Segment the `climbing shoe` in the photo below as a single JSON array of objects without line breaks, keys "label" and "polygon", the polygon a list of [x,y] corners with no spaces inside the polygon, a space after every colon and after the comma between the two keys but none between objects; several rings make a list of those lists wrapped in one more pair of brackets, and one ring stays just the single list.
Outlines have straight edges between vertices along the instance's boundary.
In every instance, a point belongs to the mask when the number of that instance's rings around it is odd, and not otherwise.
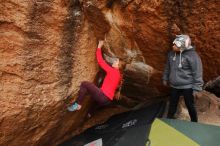
[{"label": "climbing shoe", "polygon": [[70,111],[72,112],[78,110],[78,106],[79,106],[75,101],[72,105],[68,106],[67,110],[68,108],[68,111]]}]

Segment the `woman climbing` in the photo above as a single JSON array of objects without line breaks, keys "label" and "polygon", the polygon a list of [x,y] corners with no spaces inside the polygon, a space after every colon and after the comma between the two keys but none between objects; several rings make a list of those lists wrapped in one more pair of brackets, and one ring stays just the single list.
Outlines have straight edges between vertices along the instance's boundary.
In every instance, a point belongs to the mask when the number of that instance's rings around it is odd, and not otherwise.
[{"label": "woman climbing", "polygon": [[101,88],[98,88],[97,86],[90,82],[86,81],[82,82],[80,86],[79,94],[75,102],[70,106],[68,108],[69,111],[73,111],[80,110],[82,106],[82,102],[84,98],[87,94],[89,94],[91,98],[95,100],[98,104],[99,107],[107,105],[112,101],[115,96],[115,92],[120,82],[121,78],[120,72],[119,69],[119,60],[118,58],[114,60],[112,66],[108,65],[105,61],[102,56],[102,51],[101,49],[104,43],[104,41],[99,41],[97,50],[96,51],[96,55],[97,61],[100,67],[106,72],[106,76],[105,77],[102,85]]}]

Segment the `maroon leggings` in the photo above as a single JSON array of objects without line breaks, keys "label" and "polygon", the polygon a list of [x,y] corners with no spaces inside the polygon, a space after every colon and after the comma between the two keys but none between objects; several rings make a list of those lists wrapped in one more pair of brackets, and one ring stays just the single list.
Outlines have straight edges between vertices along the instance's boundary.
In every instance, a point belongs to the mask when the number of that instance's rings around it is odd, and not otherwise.
[{"label": "maroon leggings", "polygon": [[91,98],[95,100],[99,105],[100,106],[104,106],[110,103],[110,101],[107,96],[105,96],[101,89],[100,89],[97,87],[92,83],[85,81],[81,83],[80,88],[79,95],[77,99],[76,100],[77,103],[81,105],[84,98],[87,94],[89,94]]}]

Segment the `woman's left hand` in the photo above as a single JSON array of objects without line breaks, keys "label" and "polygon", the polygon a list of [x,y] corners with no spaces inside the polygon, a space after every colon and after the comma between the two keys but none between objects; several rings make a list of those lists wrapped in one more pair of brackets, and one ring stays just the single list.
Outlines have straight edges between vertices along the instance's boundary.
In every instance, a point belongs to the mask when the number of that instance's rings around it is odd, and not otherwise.
[{"label": "woman's left hand", "polygon": [[99,40],[98,47],[98,48],[102,48],[104,44],[104,41],[103,40]]}]

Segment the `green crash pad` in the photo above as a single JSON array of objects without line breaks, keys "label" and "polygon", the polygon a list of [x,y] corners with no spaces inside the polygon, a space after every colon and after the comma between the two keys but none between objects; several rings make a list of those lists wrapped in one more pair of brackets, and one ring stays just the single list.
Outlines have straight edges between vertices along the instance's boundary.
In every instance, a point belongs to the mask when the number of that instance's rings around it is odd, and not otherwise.
[{"label": "green crash pad", "polygon": [[220,127],[218,126],[211,125],[207,124],[198,123],[185,121],[179,120],[165,119],[161,119],[162,121],[171,126],[177,130],[193,140],[202,146],[220,146],[219,142],[220,134]]},{"label": "green crash pad", "polygon": [[[182,133],[169,125],[161,120],[156,118],[152,125],[149,137],[150,143],[151,143],[150,146],[200,146],[200,145]],[[145,145],[148,146],[148,145],[149,144]]]}]

